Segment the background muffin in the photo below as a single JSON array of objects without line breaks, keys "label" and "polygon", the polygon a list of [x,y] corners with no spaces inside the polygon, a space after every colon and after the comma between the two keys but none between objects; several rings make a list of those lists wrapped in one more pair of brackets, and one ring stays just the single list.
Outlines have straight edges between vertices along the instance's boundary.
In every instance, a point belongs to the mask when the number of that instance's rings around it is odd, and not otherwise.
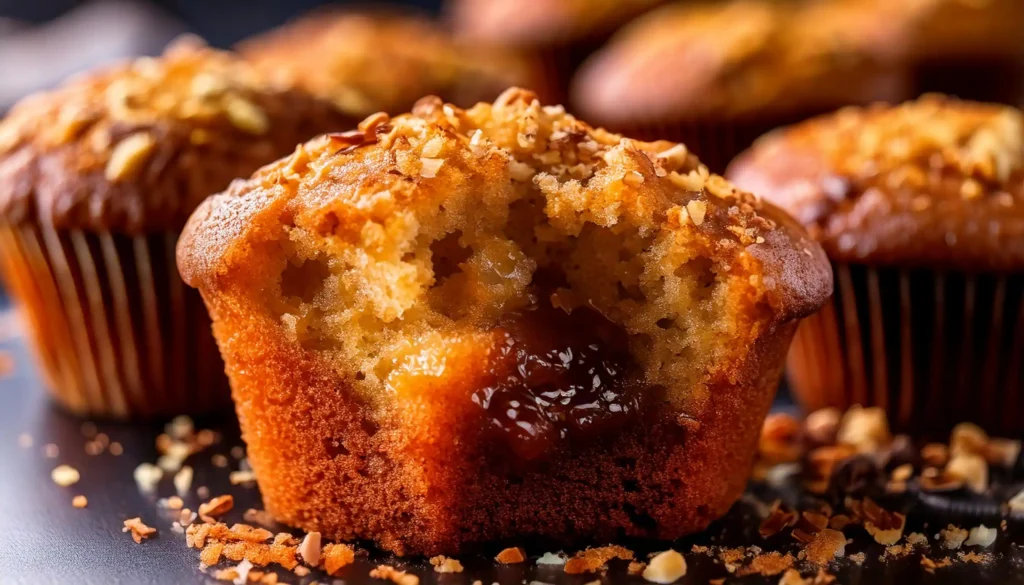
[{"label": "background muffin", "polygon": [[784,123],[793,122],[846,105],[905,98],[906,78],[897,60],[899,38],[906,33],[906,16],[869,0],[848,0],[804,3],[738,0],[724,3],[681,3],[654,10],[622,30],[581,68],[573,82],[572,101],[580,113],[607,127],[638,137],[667,137],[685,142],[715,171],[722,171],[729,160],[765,131]]},{"label": "background muffin", "polygon": [[510,50],[483,47],[454,40],[436,24],[424,18],[390,12],[358,12],[339,10],[320,10],[280,28],[241,43],[239,51],[265,73],[296,84],[332,101],[343,110],[361,117],[380,111],[395,113],[406,111],[422,96],[436,94],[458,105],[470,106],[480,101],[491,101],[507,88],[515,85],[532,87],[542,92],[547,82],[539,63]]},{"label": "background muffin", "polygon": [[831,304],[801,326],[789,357],[791,386],[808,409],[855,404],[883,406],[899,429],[940,433],[965,420],[978,422],[990,431],[1018,435],[1024,428],[1018,413],[1023,400],[1020,365],[1024,335],[1024,275],[1024,119],[1017,109],[930,96],[900,106],[844,110],[766,136],[731,166],[728,175],[735,182],[785,207],[820,240],[833,262],[836,294]]},{"label": "background muffin", "polygon": [[637,16],[667,0],[544,0],[525,2],[518,0],[452,0],[447,7],[449,20],[456,35],[477,45],[491,45],[516,49],[537,55],[549,68],[549,72],[559,88],[564,90],[573,71],[586,56],[601,45],[617,28]]},{"label": "background muffin", "polygon": [[898,4],[894,9],[907,10],[915,24],[906,38],[906,57],[912,68],[915,93],[942,92],[966,99],[1003,103],[1018,106],[1024,103],[1024,3],[1017,0],[988,0],[981,2],[961,0],[917,0]]},{"label": "background muffin", "polygon": [[788,216],[710,174],[683,146],[667,142],[641,143],[592,128],[522,90],[510,90],[495,102],[463,111],[434,98],[421,101],[409,116],[374,115],[353,132],[318,139],[197,209],[178,247],[178,265],[186,281],[200,289],[209,307],[266,509],[282,521],[344,539],[367,538],[396,553],[453,553],[474,543],[516,536],[603,540],[620,534],[672,538],[700,529],[729,508],[745,486],[761,422],[769,408],[796,320],[818,309],[831,291],[824,253]]},{"label": "background muffin", "polygon": [[158,59],[145,58],[76,78],[57,90],[27,98],[0,124],[0,245],[5,282],[22,310],[47,384],[60,404],[77,413],[113,417],[201,412],[225,405],[228,388],[208,330],[210,324],[198,296],[181,283],[172,260],[177,234],[192,210],[209,194],[291,150],[297,143],[321,131],[345,126],[347,121],[330,106],[294,90],[267,85],[253,70],[231,56],[184,40]]}]

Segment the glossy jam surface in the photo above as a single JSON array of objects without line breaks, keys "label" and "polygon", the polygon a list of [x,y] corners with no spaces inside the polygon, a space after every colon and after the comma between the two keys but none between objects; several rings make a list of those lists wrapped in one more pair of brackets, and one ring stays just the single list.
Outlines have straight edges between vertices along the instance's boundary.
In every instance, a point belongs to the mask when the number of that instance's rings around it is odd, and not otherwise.
[{"label": "glossy jam surface", "polygon": [[521,459],[536,460],[563,446],[586,441],[615,430],[636,419],[640,412],[646,387],[630,357],[626,343],[626,335],[597,312],[580,308],[569,314],[557,309],[538,309],[504,315],[495,332],[495,346],[487,363],[489,383],[473,393],[473,401],[485,411],[490,429]]}]

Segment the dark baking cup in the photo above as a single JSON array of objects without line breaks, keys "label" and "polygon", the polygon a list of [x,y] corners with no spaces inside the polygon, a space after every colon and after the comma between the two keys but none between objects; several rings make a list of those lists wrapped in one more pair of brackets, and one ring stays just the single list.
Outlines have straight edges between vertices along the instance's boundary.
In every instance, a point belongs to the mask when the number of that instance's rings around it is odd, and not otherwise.
[{"label": "dark baking cup", "polygon": [[942,93],[964,99],[1018,106],[1024,105],[1024,55],[1019,56],[962,58],[958,59],[934,59],[917,63],[912,70],[912,80],[916,94],[931,93]]},{"label": "dark baking cup", "polygon": [[966,421],[976,422],[993,434],[1024,435],[1024,418],[1018,413],[1024,403],[1021,361],[1024,345],[1024,275],[975,274],[924,269],[882,268],[851,264],[833,264],[835,293],[831,302],[801,324],[790,351],[788,365],[790,385],[802,405],[809,411],[828,406],[846,408],[855,403],[885,408],[895,430],[943,437],[955,424]]},{"label": "dark baking cup", "polygon": [[9,290],[22,311],[22,316],[47,386],[58,403],[76,414],[120,419],[210,412],[230,406],[230,395],[222,361],[211,334],[209,317],[198,293],[181,282],[175,263],[176,232],[134,237],[116,234],[5,225],[0,227],[3,275]]}]

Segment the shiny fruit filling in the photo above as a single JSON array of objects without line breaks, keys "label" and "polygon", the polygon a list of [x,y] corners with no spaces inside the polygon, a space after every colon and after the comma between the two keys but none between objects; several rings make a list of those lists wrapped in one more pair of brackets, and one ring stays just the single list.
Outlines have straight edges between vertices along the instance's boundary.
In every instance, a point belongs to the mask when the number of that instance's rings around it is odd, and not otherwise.
[{"label": "shiny fruit filling", "polygon": [[649,391],[629,353],[624,332],[594,310],[578,308],[570,314],[558,309],[539,308],[504,315],[494,333],[495,345],[488,357],[486,383],[472,395],[473,402],[485,411],[491,432],[495,434],[521,459],[536,460],[562,445],[582,443],[619,428],[636,419],[640,412],[643,398]]}]

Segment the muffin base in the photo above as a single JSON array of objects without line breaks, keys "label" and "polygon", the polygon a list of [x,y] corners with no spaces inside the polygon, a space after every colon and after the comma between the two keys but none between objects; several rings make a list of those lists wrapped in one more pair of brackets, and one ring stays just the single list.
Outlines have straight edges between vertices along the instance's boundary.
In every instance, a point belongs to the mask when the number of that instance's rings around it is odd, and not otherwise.
[{"label": "muffin base", "polygon": [[56,402],[76,415],[120,419],[206,413],[229,406],[229,393],[222,363],[211,335],[209,319],[198,293],[185,285],[178,275],[175,263],[176,232],[133,237],[118,234],[55,230],[48,227],[1,225],[2,277],[18,306],[47,388]]},{"label": "muffin base", "polygon": [[[795,322],[768,333],[756,343],[747,362],[733,370],[732,381],[713,382],[707,397],[684,414],[668,405],[655,405],[646,423],[571,449],[559,450],[542,462],[518,463],[481,436],[487,423],[462,386],[444,381],[429,392],[419,392],[409,404],[389,393],[384,407],[363,405],[332,370],[309,351],[285,341],[278,324],[227,303],[213,308],[215,332],[226,360],[243,435],[267,510],[282,522],[338,539],[369,539],[397,554],[452,554],[504,539],[530,537],[569,543],[631,536],[673,539],[702,529],[726,511],[744,490],[761,425],[771,405]],[[448,362],[448,369],[480,367],[465,359],[460,363]]]},{"label": "muffin base", "polygon": [[939,59],[918,63],[912,71],[915,94],[934,93],[941,93],[957,97],[961,99],[1004,104],[1019,107],[1024,104],[1024,55],[1016,57],[990,58],[983,57],[955,59]]},{"label": "muffin base", "polygon": [[843,264],[834,264],[835,294],[830,304],[801,323],[789,354],[787,377],[799,401],[808,411],[829,406],[845,409],[853,404],[883,407],[894,429],[921,435],[946,436],[955,424],[966,421],[978,423],[990,432],[1014,436],[1024,433],[1024,422],[1018,414],[1024,403],[1024,380],[1020,360],[1024,347],[1024,275],[975,274]]}]

